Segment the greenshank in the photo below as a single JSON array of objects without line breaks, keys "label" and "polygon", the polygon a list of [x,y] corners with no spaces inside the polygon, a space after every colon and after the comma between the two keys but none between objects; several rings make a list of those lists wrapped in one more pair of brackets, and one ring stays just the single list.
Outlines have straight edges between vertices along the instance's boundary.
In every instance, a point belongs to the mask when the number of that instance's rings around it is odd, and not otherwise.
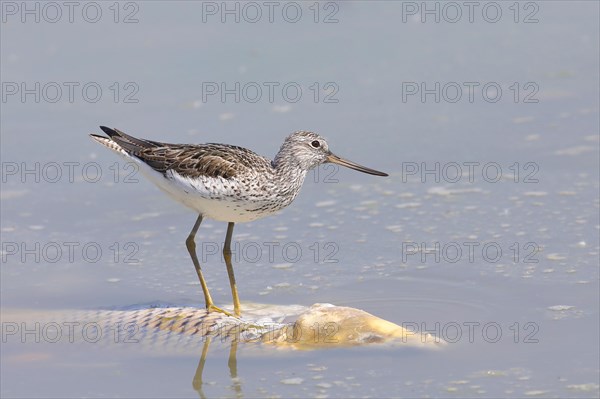
[{"label": "greenshank", "polygon": [[186,241],[186,246],[191,257],[203,291],[207,310],[231,314],[215,306],[204,278],[196,252],[195,236],[204,217],[228,223],[223,253],[227,268],[232,293],[235,317],[242,314],[231,259],[231,241],[235,223],[252,221],[272,214],[289,205],[298,194],[308,171],[323,163],[333,163],[375,176],[388,176],[387,174],[344,159],[332,153],[326,140],[315,132],[297,131],[286,138],[275,158],[271,160],[242,147],[215,143],[201,144],[171,144],[133,137],[118,130],[100,126],[108,137],[90,134],[93,139],[129,160],[136,162],[145,176],[174,199],[198,213],[196,221]]}]

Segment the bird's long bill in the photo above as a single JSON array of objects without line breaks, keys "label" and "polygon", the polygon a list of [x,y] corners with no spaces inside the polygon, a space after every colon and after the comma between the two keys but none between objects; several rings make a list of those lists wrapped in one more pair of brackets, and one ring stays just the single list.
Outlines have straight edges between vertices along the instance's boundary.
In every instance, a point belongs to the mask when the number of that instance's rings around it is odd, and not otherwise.
[{"label": "bird's long bill", "polygon": [[329,154],[327,157],[328,162],[334,163],[365,173],[378,176],[388,176],[387,173],[382,172],[369,168],[339,157],[333,154]]}]

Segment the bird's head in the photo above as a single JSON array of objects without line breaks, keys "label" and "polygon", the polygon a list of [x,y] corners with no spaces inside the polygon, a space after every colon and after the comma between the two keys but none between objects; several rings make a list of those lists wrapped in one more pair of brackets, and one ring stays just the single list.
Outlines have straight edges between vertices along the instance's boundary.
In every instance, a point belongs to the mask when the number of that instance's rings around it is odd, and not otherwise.
[{"label": "bird's head", "polygon": [[290,162],[297,165],[303,170],[307,171],[325,163],[333,163],[337,164],[366,173],[379,176],[388,176],[387,174],[373,169],[368,168],[337,156],[330,151],[327,141],[321,136],[313,132],[303,131],[297,131],[287,137],[284,142],[276,158],[276,164],[285,159],[285,162]]}]

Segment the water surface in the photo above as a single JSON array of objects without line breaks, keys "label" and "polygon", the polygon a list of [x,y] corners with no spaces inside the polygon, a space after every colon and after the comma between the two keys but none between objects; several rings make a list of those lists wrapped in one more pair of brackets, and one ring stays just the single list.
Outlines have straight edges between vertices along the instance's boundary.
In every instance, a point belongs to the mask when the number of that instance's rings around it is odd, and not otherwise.
[{"label": "water surface", "polygon": [[[172,142],[225,142],[247,147],[272,157],[287,134],[303,128],[324,134],[337,154],[391,174],[388,179],[325,167],[310,175],[295,203],[275,217],[236,226],[234,263],[242,302],[309,305],[321,301],[359,308],[396,323],[429,331],[451,342],[444,350],[435,352],[375,347],[296,352],[238,347],[236,376],[230,375],[228,343],[211,342],[203,373],[203,393],[193,387],[201,351],[170,355],[134,346],[34,342],[35,335],[19,334],[2,341],[2,397],[146,396],[413,397],[598,397],[599,205],[598,3],[592,2],[535,2],[537,23],[522,23],[535,8],[521,8],[517,24],[508,3],[502,3],[503,18],[492,24],[476,13],[473,24],[464,18],[456,23],[403,15],[403,2],[346,2],[320,10],[318,24],[309,3],[301,3],[303,17],[295,24],[279,18],[251,23],[202,14],[203,2],[133,2],[138,8],[122,9],[117,24],[107,2],[97,24],[75,15],[74,23],[25,20],[8,14],[1,26],[2,83],[79,83],[72,102],[65,96],[53,103],[50,91],[40,97],[12,95],[2,101],[2,246],[1,289],[2,309],[119,309],[160,304],[203,306],[200,288],[184,244],[196,215],[176,204],[119,159],[86,137],[104,124],[141,137]],[[225,266],[218,255],[226,225],[205,220],[197,237],[207,281],[217,305],[231,303]],[[304,95],[294,103],[277,91],[274,100],[247,101],[252,96],[203,97],[203,86],[213,83],[299,84]],[[403,97],[403,82],[435,87],[435,82],[500,86],[503,94],[497,102],[486,101],[478,88],[472,103],[464,92],[461,101],[451,102],[452,95]],[[87,101],[79,89],[92,81],[103,90],[98,102]],[[120,22],[134,10],[138,23]],[[337,23],[322,23],[334,9]]]}]

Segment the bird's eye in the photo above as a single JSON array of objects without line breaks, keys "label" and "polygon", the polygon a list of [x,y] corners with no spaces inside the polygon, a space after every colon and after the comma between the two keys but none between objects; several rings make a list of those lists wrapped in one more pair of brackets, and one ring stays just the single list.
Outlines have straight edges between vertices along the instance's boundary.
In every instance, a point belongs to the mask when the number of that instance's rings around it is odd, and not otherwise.
[{"label": "bird's eye", "polygon": [[319,148],[320,146],[320,142],[317,140],[313,140],[315,141],[312,141],[311,145],[315,148]]}]

